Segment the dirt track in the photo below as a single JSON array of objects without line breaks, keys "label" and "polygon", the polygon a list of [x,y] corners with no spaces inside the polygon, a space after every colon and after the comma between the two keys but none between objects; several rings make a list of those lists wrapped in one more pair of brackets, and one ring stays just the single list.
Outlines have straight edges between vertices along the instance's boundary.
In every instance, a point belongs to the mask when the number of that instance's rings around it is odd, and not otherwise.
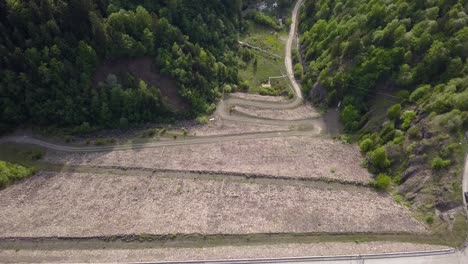
[{"label": "dirt track", "polygon": [[417,251],[443,249],[446,247],[431,245],[403,243],[380,242],[358,243],[350,242],[348,243],[281,244],[272,245],[232,246],[226,246],[202,248],[167,248],[145,249],[117,249],[95,250],[48,250],[20,251],[10,250],[0,251],[0,259],[7,263],[14,262],[38,262],[39,258],[42,262],[61,263],[92,262],[136,262],[169,261],[223,259],[268,258],[307,256],[347,255],[356,254],[366,254]]}]

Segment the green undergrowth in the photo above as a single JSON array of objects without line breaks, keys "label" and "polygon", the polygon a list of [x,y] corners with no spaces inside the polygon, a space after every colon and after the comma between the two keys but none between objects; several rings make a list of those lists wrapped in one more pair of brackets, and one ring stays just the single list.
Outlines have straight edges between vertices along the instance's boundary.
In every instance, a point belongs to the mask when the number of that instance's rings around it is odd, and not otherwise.
[{"label": "green undergrowth", "polygon": [[29,177],[35,173],[35,169],[27,167],[3,161],[0,160],[0,189],[7,187],[7,186],[12,184],[17,181],[19,181],[28,177]]},{"label": "green undergrowth", "polygon": [[25,243],[18,241],[11,240],[7,241],[0,241],[0,249],[27,249],[31,248],[40,249],[65,249],[69,248],[78,249],[95,249],[96,247],[113,248],[165,248],[169,247],[192,248],[214,247],[221,246],[243,246],[266,245],[285,244],[289,243],[300,244],[323,243],[351,243],[386,242],[403,242],[419,244],[445,245],[451,247],[458,246],[452,242],[433,235],[409,234],[375,234],[369,233],[347,234],[294,233],[278,233],[274,234],[245,234],[235,235],[215,234],[211,235],[195,234],[168,234],[162,235],[144,234],[140,234],[120,236],[109,236],[86,238],[45,238]]},{"label": "green undergrowth", "polygon": [[280,95],[292,97],[293,94],[290,88],[287,78],[272,79],[271,83],[271,87],[262,87],[262,84],[268,83],[269,77],[283,76],[286,72],[284,64],[284,59],[285,41],[287,38],[287,34],[284,30],[278,32],[272,29],[266,27],[253,24],[248,32],[244,34],[241,38],[243,42],[258,47],[271,53],[279,56],[280,58],[272,56],[260,51],[244,48],[240,49],[241,57],[239,71],[241,81],[240,90],[263,95],[279,96]]}]

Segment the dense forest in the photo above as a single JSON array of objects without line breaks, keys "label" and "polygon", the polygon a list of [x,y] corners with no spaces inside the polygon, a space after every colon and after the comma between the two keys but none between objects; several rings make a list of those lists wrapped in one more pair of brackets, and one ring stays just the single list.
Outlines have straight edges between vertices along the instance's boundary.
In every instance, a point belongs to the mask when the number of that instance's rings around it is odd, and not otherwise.
[{"label": "dense forest", "polygon": [[[340,108],[342,120],[348,133],[357,133],[361,148],[366,157],[364,164],[377,175],[377,187],[386,188],[392,181],[400,185],[398,193],[408,200],[414,201],[414,206],[429,209],[434,204],[440,208],[449,209],[461,204],[461,185],[460,178],[464,156],[464,136],[468,123],[468,27],[467,2],[462,0],[397,0],[393,1],[365,0],[320,0],[306,1],[301,17],[301,43],[305,72],[303,80],[303,89],[316,103]],[[381,113],[377,110],[381,101],[393,101],[388,110]]]},{"label": "dense forest", "polygon": [[105,82],[93,86],[93,75],[96,68],[104,61],[117,58],[150,57],[161,74],[175,80],[180,93],[191,105],[191,112],[184,115],[194,115],[212,110],[212,104],[219,94],[224,83],[237,83],[236,55],[233,51],[237,40],[237,30],[240,25],[242,1],[220,0],[185,1],[179,0],[137,1],[107,0],[39,0],[35,1],[8,0],[0,2],[0,130],[7,130],[25,124],[44,126],[79,127],[84,131],[91,126],[114,127],[157,120],[177,114],[164,102],[158,87],[153,87],[134,76],[109,76]]}]

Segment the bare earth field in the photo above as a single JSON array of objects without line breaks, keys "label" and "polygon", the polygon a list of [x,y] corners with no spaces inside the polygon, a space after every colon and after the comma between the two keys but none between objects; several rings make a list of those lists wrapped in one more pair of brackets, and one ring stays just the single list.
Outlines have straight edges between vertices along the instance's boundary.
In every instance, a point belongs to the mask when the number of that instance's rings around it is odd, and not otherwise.
[{"label": "bare earth field", "polygon": [[326,186],[301,184],[290,185],[274,183],[237,181],[231,181],[185,178],[165,178],[154,176],[132,175],[117,175],[74,173],[40,173],[35,176],[0,192],[0,237],[84,237],[109,235],[144,234],[228,234],[329,232],[338,233],[363,232],[399,232],[418,233],[425,232],[425,228],[418,222],[413,219],[407,210],[395,204],[389,195],[377,193],[369,188],[346,186],[334,189]]},{"label": "bare earth field", "polygon": [[217,118],[211,122],[205,125],[197,126],[190,128],[189,133],[190,135],[201,136],[227,135],[237,134],[254,133],[266,132],[279,131],[288,131],[290,128],[283,126],[278,126],[262,124],[250,123],[242,123],[234,121],[225,121]]},{"label": "bare earth field", "polygon": [[404,243],[378,242],[370,242],[368,243],[330,243],[298,244],[283,244],[251,246],[225,246],[202,248],[166,248],[144,249],[117,249],[95,250],[23,250],[20,251],[10,250],[0,251],[0,259],[6,263],[31,262],[50,262],[55,263],[90,262],[137,262],[164,261],[202,260],[231,259],[256,258],[273,258],[307,256],[315,256],[363,254],[390,253],[446,249],[442,246]]},{"label": "bare earth field", "polygon": [[286,109],[282,110],[278,109],[262,109],[254,107],[235,106],[232,110],[239,113],[259,118],[273,119],[284,120],[298,120],[315,118],[320,116],[320,113],[312,109],[311,105],[303,105],[293,109]]},{"label": "bare earth field", "polygon": [[367,183],[371,178],[369,172],[360,166],[361,155],[357,146],[346,144],[329,139],[318,137],[279,137],[277,138],[241,140],[205,144],[141,149],[93,153],[72,153],[50,152],[46,155],[45,160],[54,163],[74,165],[113,166],[159,169],[224,172],[261,174],[274,176],[297,178],[331,179],[346,182],[352,182]]},{"label": "bare earth field", "polygon": [[249,100],[265,102],[287,102],[288,100],[288,98],[283,96],[270,96],[245,93],[237,92],[235,93],[231,93],[230,96],[232,97]]}]

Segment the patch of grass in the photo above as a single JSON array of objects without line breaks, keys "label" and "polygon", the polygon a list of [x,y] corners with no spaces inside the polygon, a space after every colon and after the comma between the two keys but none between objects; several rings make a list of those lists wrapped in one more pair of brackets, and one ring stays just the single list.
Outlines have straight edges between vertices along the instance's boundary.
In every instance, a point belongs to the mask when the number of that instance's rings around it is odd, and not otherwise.
[{"label": "patch of grass", "polygon": [[34,166],[34,164],[40,161],[44,157],[46,150],[40,147],[29,145],[4,144],[3,144],[0,147],[0,160],[2,160],[26,166]]},{"label": "patch of grass", "polygon": [[196,119],[197,123],[200,124],[206,124],[210,121],[209,120],[207,116],[198,116]]},{"label": "patch of grass", "polygon": [[432,225],[434,222],[434,217],[431,215],[430,215],[425,218],[427,219],[425,219],[427,224]]},{"label": "patch of grass", "polygon": [[[290,89],[286,78],[282,79],[273,79],[271,82],[271,87],[262,87],[262,84],[268,83],[269,77],[282,76],[286,72],[283,59],[276,58],[256,50],[251,50],[255,58],[244,64],[239,71],[239,75],[244,82],[248,84],[247,86],[250,93],[255,93],[265,95],[271,95],[275,96],[282,95],[290,96],[289,93]],[[256,25],[255,24],[247,35],[243,36],[242,41],[251,45],[261,48],[279,56],[283,57],[285,46],[284,39],[287,38],[286,33],[276,33],[267,28]]]}]

